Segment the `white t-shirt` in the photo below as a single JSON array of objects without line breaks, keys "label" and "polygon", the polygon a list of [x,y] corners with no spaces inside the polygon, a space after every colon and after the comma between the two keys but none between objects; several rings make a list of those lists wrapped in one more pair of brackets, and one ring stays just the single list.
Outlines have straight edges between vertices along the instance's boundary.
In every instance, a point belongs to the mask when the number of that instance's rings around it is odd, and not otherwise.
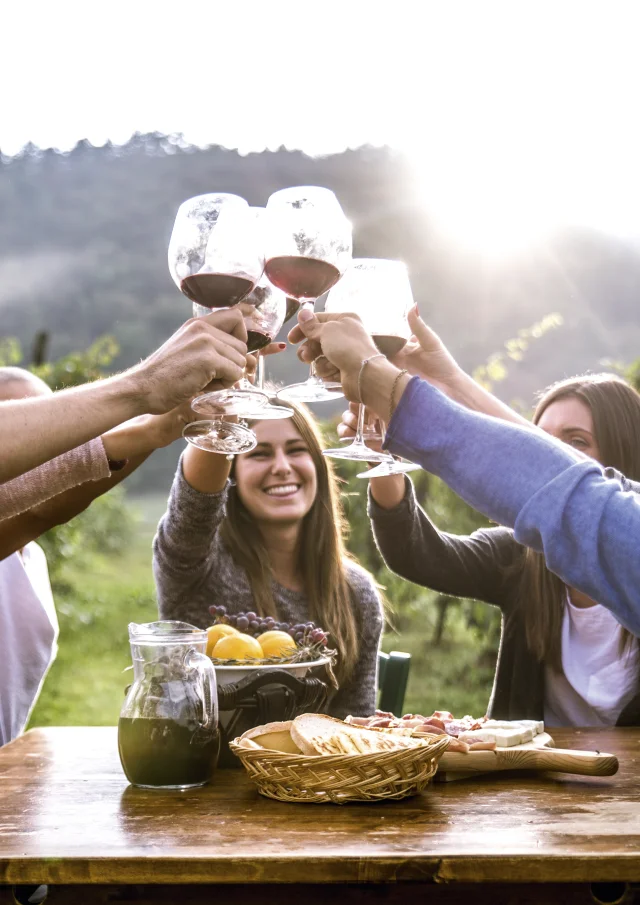
[{"label": "white t-shirt", "polygon": [[5,744],[20,734],[24,729],[49,667],[57,652],[58,622],[50,585],[45,554],[36,543],[30,542],[21,552],[17,552],[0,561],[0,745]]},{"label": "white t-shirt", "polygon": [[562,674],[556,673],[547,665],[544,676],[545,685],[544,720],[546,726],[610,726],[615,724],[621,712],[638,690],[638,657],[636,645],[620,654],[620,641],[623,629],[609,610],[600,605],[583,608],[574,606],[567,595],[562,627]]}]

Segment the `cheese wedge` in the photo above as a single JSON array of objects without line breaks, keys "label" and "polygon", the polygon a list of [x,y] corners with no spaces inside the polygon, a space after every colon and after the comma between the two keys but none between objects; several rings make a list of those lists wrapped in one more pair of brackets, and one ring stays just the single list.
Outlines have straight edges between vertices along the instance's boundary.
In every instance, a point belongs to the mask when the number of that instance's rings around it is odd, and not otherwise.
[{"label": "cheese wedge", "polygon": [[[468,743],[478,741],[493,743],[498,747],[511,747],[522,743],[523,737],[527,734],[521,727],[512,727],[508,729],[502,728],[485,728],[461,732],[458,737],[460,740]],[[533,737],[529,729],[529,740]]]},{"label": "cheese wedge", "polygon": [[521,727],[524,729],[531,730],[534,736],[544,732],[544,723],[540,721],[524,719],[511,721],[503,720],[498,720],[488,719],[483,724],[482,728],[500,728],[507,729]]}]

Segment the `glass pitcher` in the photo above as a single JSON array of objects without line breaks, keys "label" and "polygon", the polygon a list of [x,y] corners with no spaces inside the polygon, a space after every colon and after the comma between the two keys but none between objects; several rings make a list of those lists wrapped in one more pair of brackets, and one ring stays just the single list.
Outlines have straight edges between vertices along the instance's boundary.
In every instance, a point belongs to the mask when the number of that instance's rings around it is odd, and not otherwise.
[{"label": "glass pitcher", "polygon": [[200,786],[210,781],[217,764],[220,744],[216,679],[214,666],[206,655],[207,633],[189,624],[177,621],[162,621],[144,624],[128,624],[134,674],[132,685],[128,688],[118,724],[118,748],[123,769],[130,783],[146,788],[185,789]]}]

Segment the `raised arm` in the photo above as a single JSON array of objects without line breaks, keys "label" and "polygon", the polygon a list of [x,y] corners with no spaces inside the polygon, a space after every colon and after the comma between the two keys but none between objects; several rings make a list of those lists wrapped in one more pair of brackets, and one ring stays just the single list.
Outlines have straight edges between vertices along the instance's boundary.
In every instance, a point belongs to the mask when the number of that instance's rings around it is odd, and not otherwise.
[{"label": "raised arm", "polygon": [[606,477],[601,466],[593,460],[584,460],[563,444],[537,430],[508,423],[463,409],[425,382],[415,378],[402,395],[386,436],[389,450],[413,460],[440,477],[467,502],[493,520],[513,528],[516,541],[544,553],[547,566],[567,583],[609,608],[623,625],[635,634],[640,634],[640,557],[637,550],[640,539],[640,497],[624,488],[619,480]]},{"label": "raised arm", "polygon": [[417,502],[412,483],[406,476],[402,476],[403,492],[400,502],[391,508],[385,508],[376,501],[374,487],[370,487],[368,511],[376,543],[388,568],[405,579],[447,595],[477,599],[500,606],[507,603],[503,593],[505,570],[521,549],[513,539],[511,532],[504,528],[481,529],[469,535],[456,535],[440,531]]},{"label": "raised arm", "polygon": [[188,321],[161,347],[142,363],[119,375],[89,384],[30,399],[0,402],[0,482],[9,480],[104,433],[118,424],[141,414],[161,414],[169,411],[209,386],[229,386],[241,378],[246,360],[246,331],[241,313],[230,310]]},{"label": "raised arm", "polygon": [[[387,433],[387,446],[392,452],[407,457],[438,476],[471,505],[496,522],[514,528],[515,540],[544,554],[548,567],[568,584],[608,607],[624,627],[640,635],[640,555],[640,499],[615,479],[607,478],[596,461],[579,458],[571,449],[536,429],[476,413],[452,401],[427,382],[404,375],[388,362],[377,358],[366,367],[360,382],[365,403],[384,418],[397,405]],[[358,382],[363,359],[375,354],[375,346],[358,320],[351,315],[318,317],[307,312],[299,315],[299,335],[292,331],[291,338],[309,337],[304,358],[311,360],[321,352],[326,358],[326,366],[316,368],[324,376],[339,376],[348,399],[359,401]]]},{"label": "raised arm", "polygon": [[[167,509],[159,524],[153,543],[153,568],[161,618],[193,620],[195,593],[208,582],[210,574],[217,570],[219,546],[217,535],[224,516],[227,491],[226,473],[230,467],[224,456],[199,451],[205,459],[199,463],[201,480],[194,479],[190,447],[181,457],[168,500]],[[221,483],[209,491],[195,486],[203,487],[203,475],[206,470],[206,459],[210,467],[219,477]]]},{"label": "raised arm", "polygon": [[67,522],[85,510],[94,500],[120,483],[143,463],[154,450],[166,446],[181,435],[183,425],[194,417],[189,405],[185,405],[164,415],[141,416],[115,428],[106,434],[27,473],[0,486],[0,559],[4,558],[40,536],[53,527]]}]

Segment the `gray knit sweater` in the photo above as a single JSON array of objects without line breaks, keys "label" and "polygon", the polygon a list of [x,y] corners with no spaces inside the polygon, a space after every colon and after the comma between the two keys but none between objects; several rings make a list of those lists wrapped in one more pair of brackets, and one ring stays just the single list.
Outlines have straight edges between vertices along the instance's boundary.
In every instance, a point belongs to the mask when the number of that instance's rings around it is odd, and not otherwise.
[{"label": "gray knit sweater", "polygon": [[[153,545],[153,567],[161,619],[182,620],[204,628],[213,621],[209,611],[210,605],[225,605],[228,612],[246,612],[254,609],[254,600],[245,570],[236,564],[220,538],[219,529],[225,516],[228,485],[220,493],[206,494],[196,491],[185,480],[180,461],[171,491],[166,512],[160,521]],[[328,712],[339,719],[351,714],[361,716],[373,714],[376,705],[377,655],[383,624],[381,601],[370,575],[355,563],[346,560],[345,567],[356,617],[360,647],[353,675],[330,700]],[[274,581],[273,594],[279,620],[291,623],[305,622],[311,619],[306,595],[286,588]]]}]

